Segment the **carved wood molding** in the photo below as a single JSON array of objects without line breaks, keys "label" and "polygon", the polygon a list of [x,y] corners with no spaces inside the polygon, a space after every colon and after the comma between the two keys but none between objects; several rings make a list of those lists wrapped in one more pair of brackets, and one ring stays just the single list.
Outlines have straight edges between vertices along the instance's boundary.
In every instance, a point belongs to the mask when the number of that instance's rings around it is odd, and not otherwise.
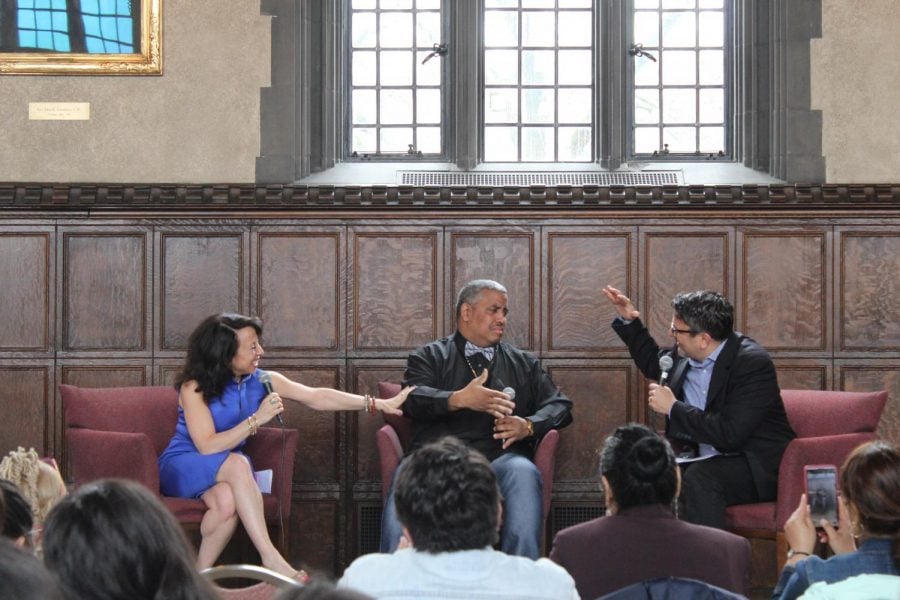
[{"label": "carved wood molding", "polygon": [[900,184],[746,185],[616,186],[434,187],[371,185],[314,185],[196,184],[106,184],[0,183],[0,211],[176,211],[289,211],[310,212],[336,210],[468,211],[500,210],[531,211],[638,210],[695,211],[699,210],[782,211],[833,211],[838,212],[900,210]]}]

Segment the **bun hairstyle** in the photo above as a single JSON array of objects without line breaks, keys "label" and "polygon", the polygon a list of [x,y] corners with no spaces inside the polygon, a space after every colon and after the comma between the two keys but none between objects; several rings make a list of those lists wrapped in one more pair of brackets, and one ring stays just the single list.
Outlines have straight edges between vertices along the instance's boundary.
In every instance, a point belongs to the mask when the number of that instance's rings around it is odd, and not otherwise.
[{"label": "bun hairstyle", "polygon": [[634,506],[658,504],[672,505],[676,497],[677,489],[677,480],[675,456],[668,442],[646,426],[634,422],[618,428],[606,440],[600,454],[600,474],[607,479],[617,506],[620,510]]}]

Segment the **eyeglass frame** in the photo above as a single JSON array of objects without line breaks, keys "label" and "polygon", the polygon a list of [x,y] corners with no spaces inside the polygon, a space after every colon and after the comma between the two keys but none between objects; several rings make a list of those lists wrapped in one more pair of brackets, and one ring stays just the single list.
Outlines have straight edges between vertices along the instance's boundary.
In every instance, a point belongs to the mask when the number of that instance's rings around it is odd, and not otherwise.
[{"label": "eyeglass frame", "polygon": [[683,329],[679,329],[674,326],[674,323],[670,323],[670,334],[675,337],[679,334],[684,334],[693,336],[702,332],[692,330],[688,329],[688,330]]}]

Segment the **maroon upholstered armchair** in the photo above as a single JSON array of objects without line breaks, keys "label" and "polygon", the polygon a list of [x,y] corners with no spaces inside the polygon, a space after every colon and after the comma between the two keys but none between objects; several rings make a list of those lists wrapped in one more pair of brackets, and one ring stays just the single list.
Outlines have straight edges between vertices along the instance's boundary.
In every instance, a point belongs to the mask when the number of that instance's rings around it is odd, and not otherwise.
[{"label": "maroon upholstered armchair", "polygon": [[[382,413],[385,423],[376,433],[376,441],[379,455],[382,484],[382,503],[386,502],[392,481],[394,472],[402,459],[411,441],[411,421],[404,417]],[[550,429],[539,442],[535,452],[534,461],[541,474],[543,483],[542,492],[543,517],[545,525],[549,512],[552,494],[552,487],[555,468],[555,457],[559,439],[559,431]],[[402,388],[399,384],[388,382],[378,382],[378,394],[380,398],[390,398],[399,393]]]},{"label": "maroon upholstered armchair", "polygon": [[789,422],[798,436],[788,444],[780,464],[777,497],[774,502],[729,506],[726,511],[726,519],[729,528],[743,537],[772,539],[776,540],[777,564],[779,573],[786,559],[787,546],[784,534],[785,522],[797,506],[804,489],[804,466],[812,464],[833,464],[840,467],[850,452],[860,444],[877,438],[876,430],[887,399],[887,392],[854,392],[807,390],[781,390]]},{"label": "maroon upholstered armchair", "polygon": [[[125,478],[137,481],[156,493],[186,529],[197,529],[207,507],[201,500],[161,496],[157,458],[168,444],[175,431],[178,406],[176,390],[170,386],[106,388],[84,388],[62,384],[60,390],[64,411],[71,477],[76,486],[101,478]],[[270,526],[280,526],[278,508],[280,502],[284,523],[289,521],[291,506],[290,500],[293,477],[293,466],[298,444],[298,432],[293,429],[284,429],[284,470],[282,470],[282,433],[278,428],[261,427],[257,435],[248,439],[245,449],[256,470],[273,469],[272,494],[263,494],[265,516]]]}]

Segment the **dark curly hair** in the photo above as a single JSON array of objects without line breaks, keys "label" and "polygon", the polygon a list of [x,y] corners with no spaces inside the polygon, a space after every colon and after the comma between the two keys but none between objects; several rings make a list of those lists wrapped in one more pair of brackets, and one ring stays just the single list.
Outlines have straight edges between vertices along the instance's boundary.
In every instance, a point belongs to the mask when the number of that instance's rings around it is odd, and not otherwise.
[{"label": "dark curly hair", "polygon": [[496,477],[485,457],[452,437],[446,437],[415,450],[403,464],[397,478],[395,501],[399,519],[410,532],[417,550],[434,553],[484,548],[496,544],[499,538],[499,518],[498,511],[500,495]]},{"label": "dark curly hair", "polygon": [[600,473],[607,479],[618,508],[625,509],[634,506],[657,504],[672,505],[676,497],[678,488],[675,457],[671,447],[667,441],[645,425],[635,423],[631,423],[617,428],[606,440],[600,454]]},{"label": "dark curly hair", "polygon": [[698,333],[705,332],[716,341],[721,341],[729,337],[734,332],[734,307],[723,295],[714,291],[706,290],[704,291],[684,292],[676,295],[672,302],[672,306],[676,315],[688,325],[692,331]]},{"label": "dark curly hair", "polygon": [[193,380],[197,381],[197,391],[202,393],[206,402],[220,395],[229,381],[235,377],[231,369],[231,363],[238,349],[237,330],[247,327],[253,327],[258,336],[262,335],[263,328],[261,320],[257,317],[251,317],[233,313],[220,313],[206,318],[194,329],[189,338],[186,359],[175,381],[175,388],[180,389],[185,382]]}]

